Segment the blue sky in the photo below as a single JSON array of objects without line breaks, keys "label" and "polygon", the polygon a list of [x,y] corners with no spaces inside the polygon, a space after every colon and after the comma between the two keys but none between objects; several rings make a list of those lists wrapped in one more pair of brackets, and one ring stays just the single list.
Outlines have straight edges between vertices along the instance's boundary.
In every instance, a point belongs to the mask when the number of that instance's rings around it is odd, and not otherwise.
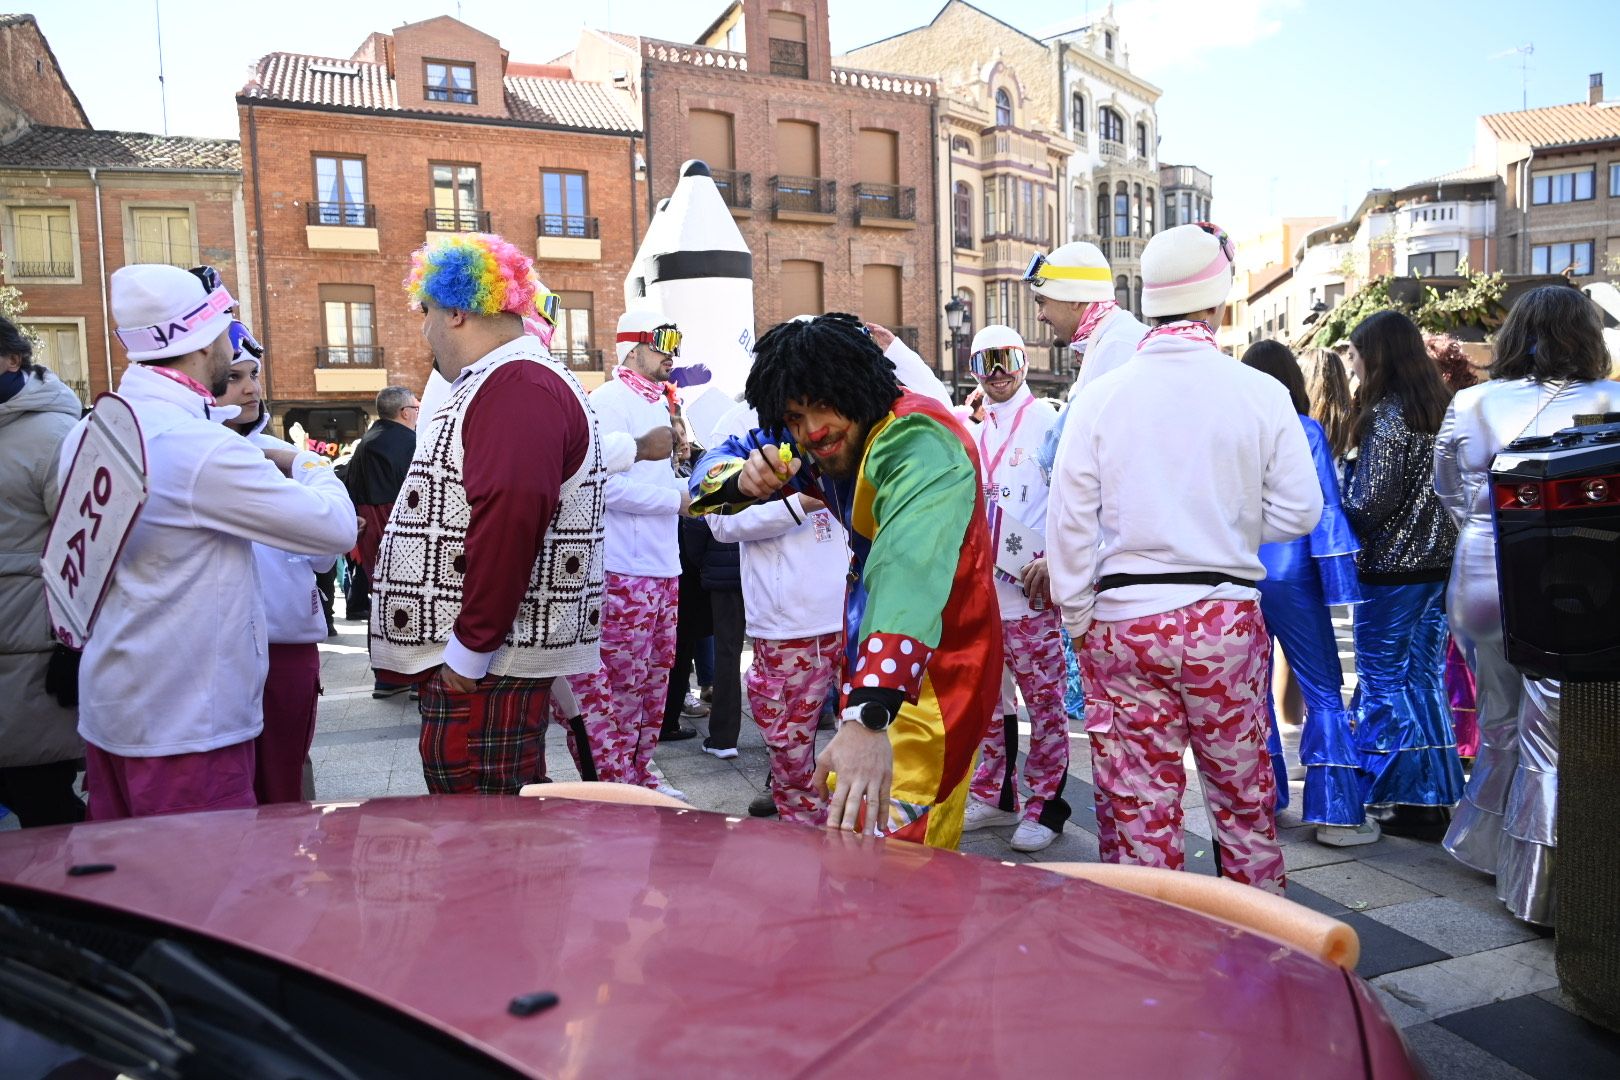
[{"label": "blue sky", "polygon": [[[1479,114],[1519,108],[1521,97],[1520,45],[1534,43],[1528,62],[1528,99],[1531,107],[1584,100],[1588,74],[1608,66],[1609,97],[1620,98],[1620,3],[1600,0],[1230,0],[1122,0],[1115,9],[1136,70],[1164,89],[1159,106],[1162,160],[1199,165],[1215,175],[1215,217],[1240,236],[1274,215],[1338,214],[1373,185],[1396,186],[1468,164]],[[543,61],[569,49],[587,9],[598,28],[690,41],[726,6],[723,0],[600,0],[588,5],[481,0],[279,1],[222,5],[208,0],[160,0],[170,133],[236,137],[234,97],[255,57],[278,49],[347,56],[369,32],[448,12],[499,37],[516,60]],[[101,128],[162,130],[153,0],[52,0],[34,11],[93,123]],[[832,47],[839,52],[926,22],[938,11],[942,0],[830,0]],[[1023,30],[1040,34],[1107,8],[1095,0],[986,0],[977,6]]]}]

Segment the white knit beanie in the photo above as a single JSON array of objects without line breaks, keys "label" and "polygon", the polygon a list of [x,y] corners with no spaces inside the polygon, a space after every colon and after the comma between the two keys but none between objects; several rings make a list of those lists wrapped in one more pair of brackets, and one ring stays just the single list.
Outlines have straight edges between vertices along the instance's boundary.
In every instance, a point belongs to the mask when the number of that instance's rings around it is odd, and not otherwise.
[{"label": "white knit beanie", "polygon": [[1225,302],[1232,287],[1234,247],[1224,233],[1213,226],[1189,224],[1175,227],[1157,234],[1148,241],[1141,259],[1143,280],[1141,302],[1143,315],[1150,317],[1185,315],[1216,307]]},{"label": "white knit beanie", "polygon": [[1045,273],[1035,272],[1038,283],[1032,282],[1032,289],[1038,295],[1061,302],[1093,302],[1114,300],[1115,296],[1114,276],[1106,258],[1098,247],[1088,242],[1077,241],[1058,247],[1045,257]]},{"label": "white knit beanie", "polygon": [[118,336],[133,363],[180,357],[205,348],[230,330],[234,301],[223,285],[209,293],[197,275],[169,264],[136,264],[117,269],[110,279],[110,302]]}]

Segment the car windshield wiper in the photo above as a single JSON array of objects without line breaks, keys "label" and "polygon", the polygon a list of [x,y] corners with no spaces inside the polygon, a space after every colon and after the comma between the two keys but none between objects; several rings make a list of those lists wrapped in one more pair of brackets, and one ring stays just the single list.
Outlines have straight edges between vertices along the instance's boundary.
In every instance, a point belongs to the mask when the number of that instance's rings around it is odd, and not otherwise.
[{"label": "car windshield wiper", "polygon": [[0,905],[0,1012],[34,1031],[130,1074],[153,1077],[181,1077],[180,1064],[196,1049],[175,1032],[174,1016],[162,998],[142,981],[97,954],[57,938],[22,918],[11,908]]},{"label": "car windshield wiper", "polygon": [[358,1080],[355,1074],[278,1014],[176,942],[155,938],[128,969],[38,928],[10,908],[0,905],[0,1001],[10,1014],[51,1037],[135,1075],[167,1078],[225,1075],[253,1080]]}]

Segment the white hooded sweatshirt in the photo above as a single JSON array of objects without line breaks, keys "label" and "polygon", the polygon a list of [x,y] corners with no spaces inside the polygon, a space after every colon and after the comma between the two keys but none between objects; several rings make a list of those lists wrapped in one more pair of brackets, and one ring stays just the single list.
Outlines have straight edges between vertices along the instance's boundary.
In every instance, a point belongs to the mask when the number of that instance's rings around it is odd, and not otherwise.
[{"label": "white hooded sweatshirt", "polygon": [[1046,532],[1052,593],[1070,633],[1077,641],[1093,620],[1118,621],[1166,612],[1205,599],[1258,599],[1258,590],[1235,585],[1141,583],[1096,594],[1096,581],[1105,575],[1209,572],[1257,582],[1266,575],[1257,551],[1262,543],[1290,540],[1312,530],[1322,511],[1322,492],[1304,431],[1282,384],[1205,344],[1172,335],[1147,340],[1129,363],[1096,380],[1073,400],[1054,468]]},{"label": "white hooded sweatshirt", "polygon": [[[356,530],[354,509],[343,486],[324,457],[300,451],[288,479],[251,443],[222,425],[237,409],[209,407],[196,392],[136,364],[124,372],[117,392],[130,403],[140,423],[147,456],[149,496],[126,541],[80,669],[79,733],[86,741],[117,756],[152,757],[207,751],[253,739],[262,730],[262,690],[268,666],[266,617],[254,569],[254,541],[292,552],[323,554],[353,546]],[[59,460],[63,477],[83,441],[84,421],[64,441]]]}]

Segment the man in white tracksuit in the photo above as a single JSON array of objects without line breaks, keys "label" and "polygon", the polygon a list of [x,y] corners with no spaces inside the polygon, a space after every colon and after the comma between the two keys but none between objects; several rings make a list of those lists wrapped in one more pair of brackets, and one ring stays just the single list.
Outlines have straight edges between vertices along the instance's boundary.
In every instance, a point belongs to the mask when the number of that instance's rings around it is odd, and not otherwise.
[{"label": "man in white tracksuit", "polygon": [[[746,628],[753,643],[753,660],[744,680],[751,713],[761,730],[770,755],[772,799],[781,820],[813,825],[824,825],[828,801],[814,785],[817,719],[842,670],[845,583],[850,558],[843,526],[819,500],[798,494],[750,507],[732,515],[709,515],[705,520],[719,542],[739,542]],[[759,425],[753,410],[741,403],[723,416],[715,432],[722,437],[744,434]]]},{"label": "man in white tracksuit", "polygon": [[[1004,661],[1021,691],[1030,715],[1031,737],[1023,772],[1030,795],[1020,815],[1017,794],[1018,725],[1016,715],[1004,705],[989,722],[965,815],[964,832],[999,825],[1016,825],[1010,846],[1024,852],[1043,850],[1056,838],[1071,811],[1062,797],[1069,760],[1069,730],[1063,701],[1065,669],[1058,612],[1047,597],[1045,552],[1038,550],[1017,580],[997,568],[994,575],[1002,622]],[[985,421],[975,430],[993,539],[998,541],[1014,522],[1037,535],[1044,535],[1048,497],[1047,477],[1035,457],[1056,417],[1056,410],[1027,387],[1027,353],[1022,337],[1006,326],[990,325],[977,332],[970,347],[970,366],[985,396]]]},{"label": "man in white tracksuit", "polygon": [[[609,476],[605,486],[605,587],[599,670],[567,680],[584,712],[599,779],[659,788],[680,798],[680,793],[659,781],[649,770],[661,729],[670,670],[674,659],[680,565],[676,523],[690,501],[685,480],[675,473],[672,459],[636,460],[626,471]],[[619,319],[616,348],[619,362],[611,377],[589,396],[604,439],[616,433],[636,437],[671,426],[672,402],[666,382],[679,346],[679,330],[655,310],[631,309]]]},{"label": "man in white tracksuit", "polygon": [[1156,322],[1130,362],[1101,377],[1077,396],[1058,451],[1047,524],[1051,590],[1076,647],[1084,674],[1094,782],[1100,795],[1100,843],[1102,860],[1182,870],[1185,861],[1182,823],[1183,753],[1191,747],[1211,811],[1222,876],[1281,894],[1284,864],[1275,834],[1273,776],[1266,748],[1269,641],[1259,606],[1260,544],[1302,536],[1316,525],[1324,500],[1303,428],[1281,384],[1219,352],[1214,334],[1232,279],[1233,245],[1217,227],[1201,222],[1156,234],[1143,251],[1143,308]]},{"label": "man in white tracksuit", "polygon": [[[268,667],[267,622],[254,574],[253,542],[314,556],[352,547],[357,532],[354,508],[327,460],[307,451],[258,448],[224,426],[239,410],[215,405],[214,395],[224,392],[233,354],[228,331],[234,302],[211,267],[189,271],[158,263],[121,267],[111,278],[111,309],[130,360],[117,389],[138,417],[146,450],[149,496],[126,540],[80,670],[79,730],[86,743],[86,783],[92,820],[254,805],[254,740],[262,728],[262,690]],[[64,478],[84,436],[84,421],[64,441],[60,461]]]}]

